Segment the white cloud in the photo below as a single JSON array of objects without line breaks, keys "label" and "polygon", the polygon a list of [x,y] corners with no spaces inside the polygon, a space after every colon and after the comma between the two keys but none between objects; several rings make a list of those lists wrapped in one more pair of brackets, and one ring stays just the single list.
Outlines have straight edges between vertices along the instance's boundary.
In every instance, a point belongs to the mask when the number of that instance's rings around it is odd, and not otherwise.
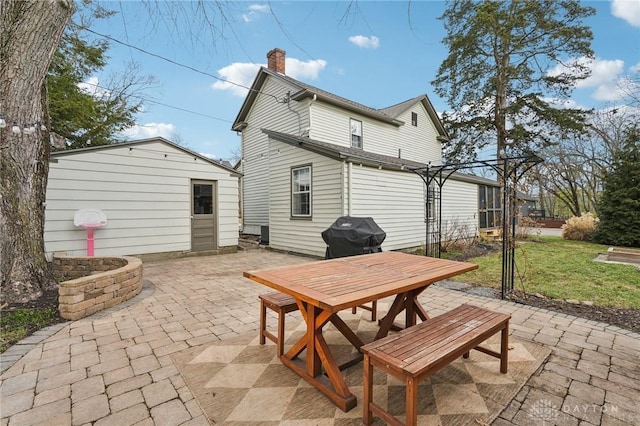
[{"label": "white cloud", "polygon": [[121,132],[125,138],[133,140],[150,138],[159,136],[169,140],[172,138],[175,133],[176,129],[174,125],[170,123],[149,123],[144,125],[136,125]]},{"label": "white cloud", "polygon": [[250,87],[260,67],[260,64],[247,63],[234,63],[218,70],[218,74],[226,81],[218,80],[211,87],[215,90],[225,90],[230,91],[233,95],[242,97],[246,95],[248,91],[247,87]]},{"label": "white cloud", "polygon": [[88,81],[82,82],[77,84],[78,88],[84,93],[96,98],[100,98],[105,97],[109,95],[109,91],[106,90],[100,87],[100,82],[98,77],[93,76],[86,80]]},{"label": "white cloud", "polygon": [[206,153],[200,152],[199,155],[203,156],[212,160],[219,160],[219,157],[215,156],[215,155],[210,153]]},{"label": "white cloud", "polygon": [[[591,97],[602,101],[610,101],[620,99],[623,94],[619,87],[619,83],[623,77],[624,67],[624,61],[619,59],[611,60],[605,60],[596,58],[592,60],[588,58],[583,57],[569,61],[569,63],[576,63],[588,67],[591,71],[591,75],[587,78],[576,82],[576,88],[596,88]],[[548,72],[549,75],[557,76],[562,73],[567,73],[571,70],[563,65],[559,64]]]},{"label": "white cloud", "polygon": [[632,73],[640,73],[640,63],[637,63],[629,68],[629,72]]},{"label": "white cloud", "polygon": [[640,2],[637,0],[612,0],[611,5],[611,12],[613,16],[620,18],[626,21],[633,26],[640,27]]},{"label": "white cloud", "polygon": [[586,79],[582,80],[577,83],[577,87],[599,87],[610,84],[616,80],[618,76],[620,76],[624,70],[624,61],[619,59],[615,60],[601,60],[597,58],[588,65],[591,69],[591,75]]},{"label": "white cloud", "polygon": [[589,108],[585,106],[580,104],[572,99],[564,99],[545,97],[540,98],[546,102],[557,108],[561,108],[578,109],[588,110]]},{"label": "white cloud", "polygon": [[380,41],[378,37],[374,36],[369,37],[361,35],[357,35],[355,36],[351,36],[348,40],[353,44],[361,48],[365,48],[376,49],[379,47]]},{"label": "white cloud", "polygon": [[[246,96],[248,89],[251,85],[255,77],[260,66],[266,66],[266,64],[240,63],[234,63],[218,70],[218,74],[226,81],[219,80],[212,84],[212,89],[217,90],[225,90],[230,91],[233,95],[242,97]],[[286,74],[291,77],[297,79],[301,79],[314,80],[318,78],[319,72],[325,68],[328,63],[324,60],[311,60],[304,62],[294,58],[285,58],[285,64]]]},{"label": "white cloud", "polygon": [[263,4],[253,4],[248,7],[249,11],[248,13],[242,14],[242,18],[244,22],[249,22],[254,21],[258,18],[260,13],[269,13],[270,9],[269,5]]},{"label": "white cloud", "polygon": [[326,68],[327,62],[321,59],[317,60],[311,60],[304,62],[294,58],[286,58],[285,61],[286,74],[291,77],[297,79],[305,79],[314,80],[318,78],[319,72]]}]

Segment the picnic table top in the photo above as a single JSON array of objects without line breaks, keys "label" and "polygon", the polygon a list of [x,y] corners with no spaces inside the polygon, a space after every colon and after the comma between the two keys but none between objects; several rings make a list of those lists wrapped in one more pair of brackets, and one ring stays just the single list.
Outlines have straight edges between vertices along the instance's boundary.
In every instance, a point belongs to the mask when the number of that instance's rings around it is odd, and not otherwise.
[{"label": "picnic table top", "polygon": [[364,303],[427,286],[435,282],[476,269],[477,265],[469,263],[389,251],[385,252],[318,261],[289,266],[244,272],[244,276],[260,283],[330,312],[335,312]]}]

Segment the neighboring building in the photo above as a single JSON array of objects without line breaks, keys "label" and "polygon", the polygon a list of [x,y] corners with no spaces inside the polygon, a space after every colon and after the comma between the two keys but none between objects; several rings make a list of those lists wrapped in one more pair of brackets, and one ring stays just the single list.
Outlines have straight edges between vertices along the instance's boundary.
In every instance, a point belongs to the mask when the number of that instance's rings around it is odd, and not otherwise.
[{"label": "neighboring building", "polygon": [[238,182],[240,174],[230,166],[210,159],[161,138],[148,139],[82,149],[52,152],[47,191],[44,238],[46,255],[50,258],[53,252],[65,252],[69,255],[86,256],[86,231],[82,228],[74,226],[74,213],[81,209],[101,209],[107,217],[107,226],[95,230],[95,256],[163,254],[236,249],[238,242]]},{"label": "neighboring building", "polygon": [[[285,51],[275,48],[268,55],[268,68],[261,68],[231,129],[242,133],[242,193],[243,233],[259,235],[273,248],[321,256],[326,248],[320,234],[339,216],[371,216],[388,235],[382,247],[387,250],[421,246],[425,243],[426,217],[432,209],[425,202],[425,186],[421,178],[409,169],[441,164],[441,142],[447,140],[447,135],[432,105],[425,94],[384,109],[374,109],[324,91],[285,75]],[[463,231],[476,236],[479,227],[478,194],[477,177],[456,174],[444,185],[442,198],[443,226],[452,225],[456,232]]]}]

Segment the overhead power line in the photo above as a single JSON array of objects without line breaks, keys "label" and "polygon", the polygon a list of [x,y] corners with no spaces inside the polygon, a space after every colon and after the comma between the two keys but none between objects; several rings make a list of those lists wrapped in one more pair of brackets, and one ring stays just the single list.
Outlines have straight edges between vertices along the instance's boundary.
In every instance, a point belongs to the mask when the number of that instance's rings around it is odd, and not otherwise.
[{"label": "overhead power line", "polygon": [[280,102],[279,98],[272,94],[255,90],[250,87],[217,76],[208,72],[200,70],[194,67],[176,61],[125,42],[104,34],[99,33],[89,28],[74,22],[72,23],[79,28],[95,35],[106,39],[135,50],[150,56],[163,60],[172,64],[189,70],[215,79],[229,84],[271,97]]},{"label": "overhead power line", "polygon": [[[127,96],[139,99],[143,101],[159,105],[173,109],[185,112],[220,121],[228,123],[233,123],[233,121],[226,119],[183,108],[157,101],[141,96],[132,94],[128,94]],[[99,85],[94,83],[87,82],[83,82],[83,84],[94,87],[98,89],[109,91],[110,89]]]}]

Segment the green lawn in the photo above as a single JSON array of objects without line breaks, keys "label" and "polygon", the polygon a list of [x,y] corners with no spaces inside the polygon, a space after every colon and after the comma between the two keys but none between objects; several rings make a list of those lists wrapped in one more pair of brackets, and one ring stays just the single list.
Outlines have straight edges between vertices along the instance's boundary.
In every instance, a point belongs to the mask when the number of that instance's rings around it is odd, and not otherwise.
[{"label": "green lawn", "polygon": [[41,328],[60,321],[57,312],[57,307],[52,307],[48,309],[20,309],[13,311],[4,311],[0,313],[0,353],[4,352],[9,346]]},{"label": "green lawn", "polygon": [[[598,305],[640,309],[640,268],[631,265],[611,264],[593,261],[598,253],[605,253],[609,247],[590,243],[564,240],[558,237],[540,237],[538,241],[519,242],[516,251],[516,269],[515,288],[530,293],[539,293],[551,298],[572,299],[583,301],[591,301]],[[471,284],[500,288],[501,284],[501,251],[492,255],[473,258],[467,261],[480,265],[478,270],[459,276],[457,280]]]}]

